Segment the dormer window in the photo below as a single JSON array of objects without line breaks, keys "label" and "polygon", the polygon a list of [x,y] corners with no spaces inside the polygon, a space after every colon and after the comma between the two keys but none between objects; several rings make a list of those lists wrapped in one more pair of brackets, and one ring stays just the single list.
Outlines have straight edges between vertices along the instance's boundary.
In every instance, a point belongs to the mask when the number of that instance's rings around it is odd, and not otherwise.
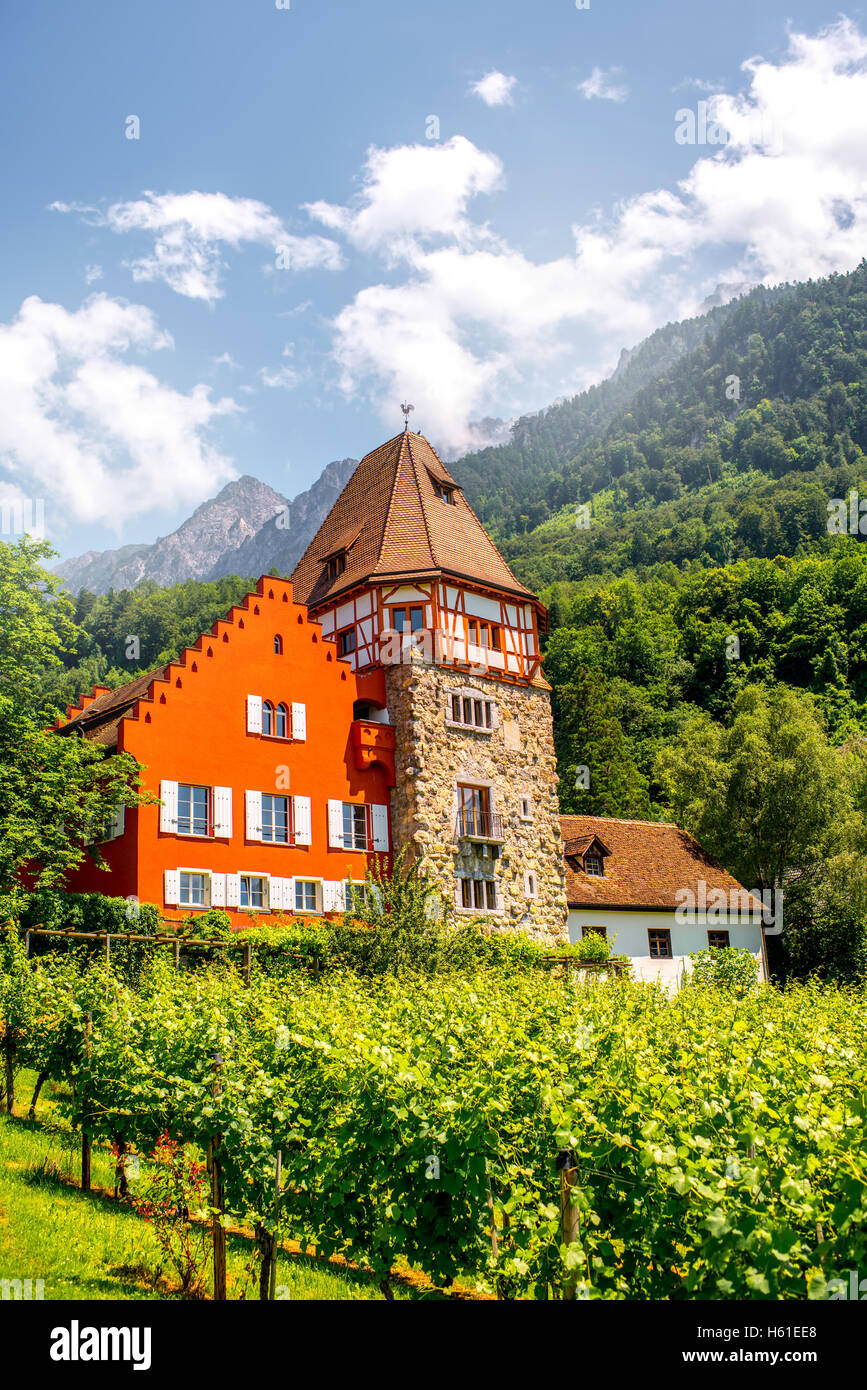
[{"label": "dormer window", "polygon": [[325,561],[325,573],[326,579],[330,582],[338,578],[341,574],[345,572],[347,559],[345,549],[331,556]]},{"label": "dormer window", "polygon": [[587,854],[584,861],[584,870],[588,875],[595,876],[604,876],[603,859],[599,853],[594,851]]},{"label": "dormer window", "polygon": [[434,496],[440,500],[448,504],[455,505],[456,501],[455,494],[457,490],[456,485],[450,481],[438,476],[428,467],[428,474],[433,490]]}]

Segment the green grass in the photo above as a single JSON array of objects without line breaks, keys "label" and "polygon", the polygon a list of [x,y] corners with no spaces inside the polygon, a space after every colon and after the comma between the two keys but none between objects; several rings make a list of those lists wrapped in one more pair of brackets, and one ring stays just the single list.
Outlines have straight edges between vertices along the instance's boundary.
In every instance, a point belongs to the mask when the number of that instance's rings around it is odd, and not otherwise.
[{"label": "green grass", "polygon": [[[45,1300],[146,1300],[178,1297],[169,1289],[149,1282],[149,1274],[162,1263],[152,1228],[124,1204],[95,1192],[86,1194],[69,1184],[80,1180],[80,1142],[63,1123],[60,1108],[65,1091],[47,1082],[40,1097],[37,1122],[0,1115],[0,1279],[43,1279]],[[338,1301],[383,1298],[377,1286],[363,1274],[303,1255],[281,1254],[276,1283],[288,1290],[290,1300]],[[258,1299],[258,1251],[252,1242],[230,1232],[227,1241],[228,1299]],[[92,1185],[114,1189],[114,1162],[107,1149],[93,1148]],[[35,1081],[34,1073],[21,1072],[16,1083],[16,1115],[26,1114]],[[395,1299],[442,1296],[433,1292],[394,1284]]]}]

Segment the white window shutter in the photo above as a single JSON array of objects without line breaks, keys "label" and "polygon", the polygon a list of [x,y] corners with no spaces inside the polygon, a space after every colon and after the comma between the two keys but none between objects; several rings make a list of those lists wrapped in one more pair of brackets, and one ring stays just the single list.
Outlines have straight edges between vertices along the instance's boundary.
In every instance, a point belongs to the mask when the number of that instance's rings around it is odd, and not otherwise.
[{"label": "white window shutter", "polygon": [[293,804],[293,819],[294,841],[295,845],[312,845],[312,827],[311,798],[306,796],[295,796],[292,798]]},{"label": "white window shutter", "polygon": [[252,733],[262,733],[262,697],[255,695],[247,695],[247,732]]},{"label": "white window shutter", "polygon": [[284,877],[271,877],[269,887],[269,905],[271,910],[294,910],[294,879]]},{"label": "white window shutter", "polygon": [[341,800],[329,799],[328,806],[329,847],[344,848],[343,829],[343,804]]},{"label": "white window shutter", "polygon": [[179,901],[179,870],[167,870],[165,872],[165,878],[164,897],[166,905],[177,905]]},{"label": "white window shutter", "polygon": [[164,833],[176,833],[178,822],[178,782],[162,780],[160,786],[161,807],[160,812],[160,831]]},{"label": "white window shutter", "polygon": [[214,836],[218,838],[232,838],[232,789],[228,787],[217,787],[213,788],[214,820]]},{"label": "white window shutter", "polygon": [[324,881],[322,886],[323,894],[323,912],[329,912],[344,911],[345,902],[345,892],[344,881]]},{"label": "white window shutter", "polygon": [[110,825],[108,838],[112,839],[117,838],[123,835],[125,826],[125,805],[121,804],[114,811]]},{"label": "white window shutter", "polygon": [[302,703],[292,702],[292,739],[299,741],[306,741],[306,704]]},{"label": "white window shutter", "polygon": [[246,808],[246,839],[251,840],[262,841],[262,800],[260,791],[247,790],[245,794]]},{"label": "white window shutter", "polygon": [[226,904],[226,874],[214,873],[210,875],[211,881],[211,905],[215,907],[224,907]]},{"label": "white window shutter", "polygon": [[376,805],[371,806],[373,850],[388,852],[389,848],[388,819],[388,805]]},{"label": "white window shutter", "polygon": [[238,874],[226,874],[226,906],[238,906],[240,899],[240,882]]}]

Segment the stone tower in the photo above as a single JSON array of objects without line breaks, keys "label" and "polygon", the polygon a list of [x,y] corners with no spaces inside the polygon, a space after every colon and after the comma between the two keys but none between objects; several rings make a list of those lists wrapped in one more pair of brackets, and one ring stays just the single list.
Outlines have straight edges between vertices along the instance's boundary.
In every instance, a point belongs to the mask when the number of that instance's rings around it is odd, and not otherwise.
[{"label": "stone tower", "polygon": [[432,446],[423,436],[406,430],[363,458],[292,575],[294,593],[357,671],[380,666],[386,675],[387,705],[358,707],[351,735],[356,763],[395,760],[392,823],[394,850],[409,844],[454,903],[457,913],[550,940],[566,940],[566,905],[549,687],[540,673],[539,630],[546,610],[511,572]]}]

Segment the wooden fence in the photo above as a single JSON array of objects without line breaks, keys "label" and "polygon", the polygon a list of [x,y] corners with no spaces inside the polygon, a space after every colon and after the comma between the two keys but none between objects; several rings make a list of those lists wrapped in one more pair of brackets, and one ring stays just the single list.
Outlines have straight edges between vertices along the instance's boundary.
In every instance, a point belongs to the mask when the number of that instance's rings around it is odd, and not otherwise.
[{"label": "wooden fence", "polygon": [[[243,932],[238,932],[234,938],[218,939],[179,937],[177,933],[157,934],[86,932],[61,929],[49,929],[39,926],[30,928],[19,927],[19,931],[25,936],[26,950],[29,957],[31,936],[73,939],[79,941],[104,942],[105,965],[110,964],[112,940],[122,942],[139,942],[174,946],[175,968],[180,969],[181,947],[198,946],[221,949],[241,946],[244,950],[244,971],[246,983],[250,983],[253,943],[243,941]],[[540,956],[534,963],[545,968],[558,966],[591,973],[612,973],[622,976],[629,963],[622,960],[612,960],[585,962],[572,955]],[[275,941],[274,945],[284,956],[307,963],[317,974],[327,966],[319,957],[300,951],[287,949]],[[170,924],[170,919],[160,919],[164,925]]]}]

